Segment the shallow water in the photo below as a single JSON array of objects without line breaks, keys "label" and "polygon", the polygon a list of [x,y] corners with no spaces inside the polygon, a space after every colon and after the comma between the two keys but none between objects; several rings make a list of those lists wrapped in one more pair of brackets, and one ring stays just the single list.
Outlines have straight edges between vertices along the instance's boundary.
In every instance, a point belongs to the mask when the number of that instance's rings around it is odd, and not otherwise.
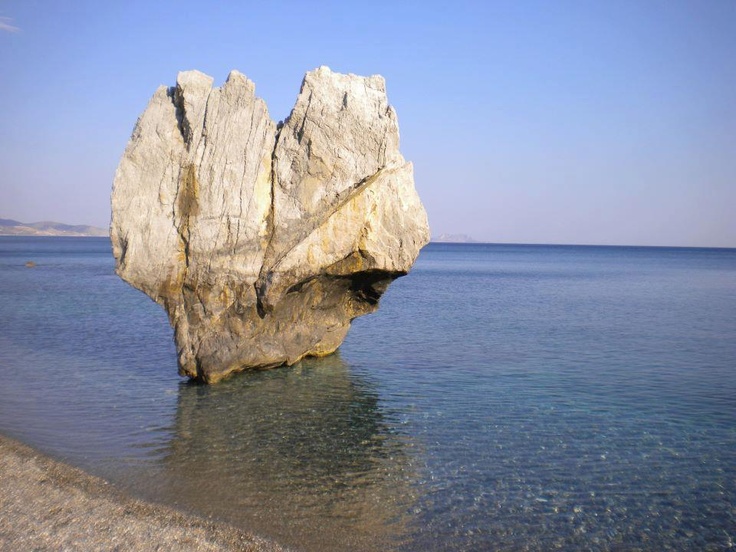
[{"label": "shallow water", "polygon": [[106,239],[0,238],[0,431],[118,483],[137,495],[224,520],[306,550],[480,550],[497,549],[728,550],[736,536],[736,250],[433,244],[424,249],[413,272],[391,285],[378,313],[357,320],[339,354],[274,371],[245,374],[210,388],[179,381],[170,329],[162,309],[115,277]]}]

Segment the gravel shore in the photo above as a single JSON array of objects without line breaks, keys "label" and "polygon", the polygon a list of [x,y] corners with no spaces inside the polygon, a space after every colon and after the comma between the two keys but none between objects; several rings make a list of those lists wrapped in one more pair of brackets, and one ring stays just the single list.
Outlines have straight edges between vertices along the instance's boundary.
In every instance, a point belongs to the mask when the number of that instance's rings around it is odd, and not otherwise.
[{"label": "gravel shore", "polygon": [[172,509],[131,498],[103,480],[47,457],[14,440],[0,435],[0,550],[73,551],[82,550],[111,551],[148,551],[153,550],[180,551],[284,551],[281,547],[230,526],[186,515]]}]

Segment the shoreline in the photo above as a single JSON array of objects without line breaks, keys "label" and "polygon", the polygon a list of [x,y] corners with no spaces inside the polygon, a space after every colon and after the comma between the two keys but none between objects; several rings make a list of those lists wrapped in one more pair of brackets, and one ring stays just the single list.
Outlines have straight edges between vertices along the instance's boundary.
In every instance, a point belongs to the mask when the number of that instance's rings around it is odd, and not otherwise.
[{"label": "shoreline", "polygon": [[133,498],[106,481],[48,456],[18,441],[0,434],[0,512],[0,550],[111,550],[141,551],[148,550],[282,552],[287,550],[274,543],[226,524],[186,514],[169,507]]}]

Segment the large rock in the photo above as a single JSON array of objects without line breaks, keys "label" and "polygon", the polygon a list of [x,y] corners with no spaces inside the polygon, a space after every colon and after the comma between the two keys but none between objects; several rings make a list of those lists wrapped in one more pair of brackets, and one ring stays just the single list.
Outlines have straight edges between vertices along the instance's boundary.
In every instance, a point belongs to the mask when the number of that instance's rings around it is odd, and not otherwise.
[{"label": "large rock", "polygon": [[282,126],[271,121],[264,101],[256,97],[254,84],[238,71],[231,72],[222,88],[212,88],[212,78],[194,70],[178,74],[176,88],[159,87],[137,124],[116,173],[113,187],[111,236],[118,275],[165,307],[175,331],[180,374],[212,383],[237,370],[292,364],[309,355],[328,355],[342,343],[353,318],[374,311],[389,283],[409,270],[422,246],[430,239],[426,214],[414,188],[412,166],[400,155],[398,125],[394,109],[388,105],[383,78],[337,74],[323,67],[306,74],[294,109]]}]

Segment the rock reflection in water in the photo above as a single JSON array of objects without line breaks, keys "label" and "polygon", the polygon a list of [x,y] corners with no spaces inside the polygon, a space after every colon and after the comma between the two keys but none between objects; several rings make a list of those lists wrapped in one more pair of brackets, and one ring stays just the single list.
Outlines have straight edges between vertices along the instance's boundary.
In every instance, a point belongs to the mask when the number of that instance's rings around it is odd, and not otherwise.
[{"label": "rock reflection in water", "polygon": [[307,360],[291,368],[245,374],[216,386],[181,385],[174,436],[164,456],[165,482],[180,505],[270,536],[284,544],[310,550],[391,548],[399,544],[406,533],[407,513],[413,501],[412,490],[411,440],[395,431],[390,414],[382,410],[377,393],[368,382],[352,373],[337,354],[321,359]]}]

